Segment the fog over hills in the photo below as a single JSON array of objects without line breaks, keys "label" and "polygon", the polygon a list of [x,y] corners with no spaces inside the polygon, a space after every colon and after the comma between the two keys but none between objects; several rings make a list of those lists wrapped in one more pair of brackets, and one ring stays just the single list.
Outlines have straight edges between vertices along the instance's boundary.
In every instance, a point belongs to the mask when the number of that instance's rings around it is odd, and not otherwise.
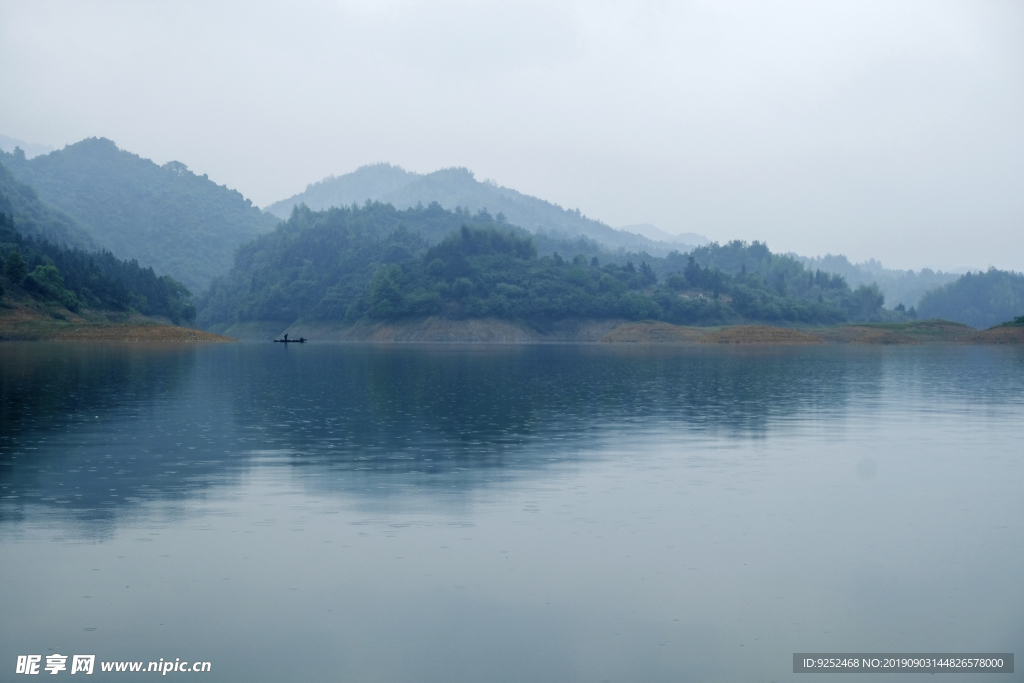
[{"label": "fog over hills", "polygon": [[212,278],[228,271],[236,247],[273,228],[277,221],[262,212],[238,192],[190,171],[184,164],[174,161],[161,165],[119,148],[110,140],[92,137],[50,153],[29,159],[27,154],[0,153],[0,159],[18,180],[32,187],[40,199],[73,217],[96,246],[110,251],[119,258],[136,261],[185,284],[193,293],[204,290]]},{"label": "fog over hills", "polygon": [[[331,176],[308,186],[305,191],[260,211],[236,191],[217,184],[177,162],[160,165],[119,148],[110,140],[91,138],[48,154],[0,153],[0,160],[10,170],[4,178],[12,208],[24,229],[59,243],[88,249],[107,248],[120,258],[132,259],[183,282],[199,294],[213,278],[228,272],[235,249],[273,228],[278,218],[290,217],[293,206],[304,204],[313,210],[364,204],[368,199],[388,203],[402,210],[434,202],[451,211],[458,207],[467,218],[485,210],[480,219],[517,225],[536,234],[538,252],[575,251],[592,256],[605,249],[611,252],[601,262],[643,260],[643,254],[661,258],[674,251],[686,253],[709,242],[699,233],[671,234],[648,222],[614,228],[599,220],[487,180],[479,181],[465,168],[448,168],[424,175],[386,163],[368,165],[340,177]],[[919,271],[888,269],[874,259],[855,264],[842,255],[810,257],[790,253],[807,268],[842,275],[852,288],[877,283],[889,308],[918,306],[925,293],[957,279],[962,274],[923,269]],[[0,135],[0,146],[14,150],[30,143]],[[581,241],[571,250],[563,240],[591,239],[589,249]],[[31,202],[37,197],[50,205],[42,212]]]},{"label": "fog over hills", "polygon": [[849,261],[846,256],[829,254],[823,257],[808,257],[790,254],[802,262],[804,266],[812,270],[817,269],[843,276],[852,288],[864,284],[876,283],[885,296],[885,306],[891,310],[901,304],[908,308],[918,306],[924,294],[947,283],[957,280],[962,273],[945,272],[924,268],[919,271],[891,269],[884,267],[879,261],[872,259],[862,263],[854,264]]},{"label": "fog over hills", "polygon": [[93,251],[97,246],[87,230],[72,216],[41,201],[33,188],[19,181],[0,159],[0,213],[9,214],[13,220],[17,222],[19,231],[25,235],[39,237],[59,245]]},{"label": "fog over hills", "polygon": [[161,316],[176,323],[194,320],[195,310],[189,293],[178,281],[161,276],[135,262],[118,259],[108,251],[98,252],[94,243],[77,220],[60,210],[45,203],[32,188],[17,180],[4,165],[0,162],[0,295],[6,319],[5,335],[12,332],[10,315],[37,314],[62,320],[61,308],[78,313],[82,311],[127,313],[133,310],[148,316]]},{"label": "fog over hills", "polygon": [[[485,209],[492,214],[501,213],[507,222],[534,232],[568,237],[583,235],[614,251],[645,252],[655,256],[664,256],[674,250],[686,252],[710,242],[705,236],[694,233],[671,234],[650,223],[631,224],[614,229],[599,220],[590,218],[575,210],[564,209],[558,205],[487,181],[477,181],[472,172],[464,168],[443,169],[429,174],[410,172],[387,162],[365,166],[342,176],[331,176],[308,186],[304,192],[266,207],[265,211],[286,219],[294,206],[304,203],[313,210],[362,204],[368,199],[389,203],[402,210],[435,201],[447,209],[463,208],[475,212]],[[808,257],[791,253],[809,268],[842,275],[852,287],[876,282],[885,296],[887,307],[891,309],[901,303],[908,307],[917,305],[924,293],[956,279],[960,274],[923,269],[919,271],[887,269],[875,259],[853,265],[845,256]]]},{"label": "fog over hills", "polygon": [[399,210],[436,202],[446,209],[453,210],[458,207],[475,212],[483,210],[495,215],[500,213],[508,223],[519,226],[536,233],[552,233],[567,237],[586,236],[614,250],[619,248],[663,256],[674,250],[684,251],[708,242],[707,238],[694,234],[671,236],[650,225],[630,226],[636,229],[617,230],[598,220],[587,217],[577,209],[565,209],[558,205],[499,185],[492,181],[477,181],[472,172],[464,168],[443,169],[427,174],[410,172],[386,162],[362,167],[355,171],[338,177],[331,176],[308,186],[304,192],[268,206],[265,210],[281,218],[288,218],[294,206],[304,203],[313,210],[362,204],[368,199],[392,204]]},{"label": "fog over hills", "polygon": [[641,235],[651,240],[684,245],[702,246],[707,244],[711,241],[703,235],[692,233],[671,234],[650,223],[639,223],[619,227],[618,230]]},{"label": "fog over hills", "polygon": [[31,158],[54,151],[53,147],[49,145],[27,142],[26,141],[0,134],[0,151],[12,153],[19,148],[24,152],[27,158]]}]

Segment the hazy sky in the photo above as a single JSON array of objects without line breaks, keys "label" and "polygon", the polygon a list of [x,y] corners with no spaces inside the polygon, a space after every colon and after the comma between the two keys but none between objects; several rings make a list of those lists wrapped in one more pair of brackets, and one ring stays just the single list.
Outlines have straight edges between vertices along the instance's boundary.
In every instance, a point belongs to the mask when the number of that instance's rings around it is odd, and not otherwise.
[{"label": "hazy sky", "polygon": [[715,239],[765,239],[772,249],[806,254],[845,253],[856,261],[875,256],[891,267],[1000,266],[1024,271],[1024,3],[1017,1],[694,2],[321,0],[281,2],[119,2],[0,0],[0,134],[56,146],[99,135],[158,163],[176,159],[264,205],[302,190],[307,183],[381,160],[423,173],[455,165],[618,226],[647,221],[671,232],[696,231]]}]

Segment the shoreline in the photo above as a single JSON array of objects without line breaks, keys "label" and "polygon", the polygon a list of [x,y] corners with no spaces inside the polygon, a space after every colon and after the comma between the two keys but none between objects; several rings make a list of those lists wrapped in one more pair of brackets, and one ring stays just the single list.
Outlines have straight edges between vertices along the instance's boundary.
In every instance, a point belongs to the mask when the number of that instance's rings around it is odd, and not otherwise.
[{"label": "shoreline", "polygon": [[573,319],[539,322],[511,321],[491,318],[458,320],[436,317],[374,322],[364,321],[351,325],[333,322],[296,322],[256,321],[217,326],[210,332],[176,325],[137,314],[87,311],[75,313],[62,309],[6,303],[0,309],[0,341],[67,341],[213,343],[270,341],[287,333],[293,338],[305,337],[311,342],[333,342],[398,344],[406,343],[499,344],[578,343],[641,345],[692,345],[795,346],[844,344],[863,345],[1024,345],[1024,325],[1005,325],[982,330],[943,320],[930,320],[901,323],[850,323],[827,327],[783,327],[759,323],[706,327],[684,326],[658,321],[630,321],[623,319]]},{"label": "shoreline", "polygon": [[118,314],[84,311],[78,314],[63,309],[43,310],[37,307],[17,303],[11,304],[5,302],[0,311],[0,342],[79,341],[140,343],[218,343],[237,342],[235,339],[200,330],[180,326],[136,314]]},{"label": "shoreline", "polygon": [[292,338],[306,337],[310,342],[417,343],[532,344],[541,343],[587,343],[653,345],[824,345],[844,344],[865,345],[1024,345],[1024,326],[1009,326],[978,330],[962,324],[939,320],[916,321],[905,323],[855,323],[823,328],[800,328],[755,324],[703,327],[680,326],[658,321],[595,320],[585,319],[556,321],[540,326],[498,319],[455,320],[429,317],[394,322],[360,323],[348,326],[336,323],[280,323],[272,321],[255,321],[216,328],[219,333],[244,341],[266,341],[288,333]]}]

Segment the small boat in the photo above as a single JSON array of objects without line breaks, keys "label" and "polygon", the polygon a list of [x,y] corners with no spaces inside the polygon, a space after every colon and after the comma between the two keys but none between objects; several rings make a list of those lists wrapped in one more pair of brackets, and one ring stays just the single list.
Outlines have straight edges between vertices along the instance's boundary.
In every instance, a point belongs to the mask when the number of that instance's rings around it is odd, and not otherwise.
[{"label": "small boat", "polygon": [[293,343],[306,343],[307,340],[303,337],[298,339],[288,339],[289,334],[285,334],[282,339],[272,340],[276,343],[286,343],[284,344]]}]

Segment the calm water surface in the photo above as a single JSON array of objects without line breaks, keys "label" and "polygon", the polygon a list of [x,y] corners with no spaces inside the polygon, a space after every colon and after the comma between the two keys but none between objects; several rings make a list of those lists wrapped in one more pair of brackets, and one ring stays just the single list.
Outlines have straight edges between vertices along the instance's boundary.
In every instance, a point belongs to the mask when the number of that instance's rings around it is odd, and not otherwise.
[{"label": "calm water surface", "polygon": [[[66,344],[2,344],[0,353],[0,680],[13,679],[17,654],[95,654],[98,661],[206,660],[213,664],[204,681],[595,681],[835,681],[834,676],[792,675],[793,651],[1024,652],[1024,352],[991,348],[638,349],[587,346],[415,347],[238,345],[178,347]],[[151,680],[152,676],[96,673],[96,680]],[[871,683],[918,678],[875,675]]]}]

